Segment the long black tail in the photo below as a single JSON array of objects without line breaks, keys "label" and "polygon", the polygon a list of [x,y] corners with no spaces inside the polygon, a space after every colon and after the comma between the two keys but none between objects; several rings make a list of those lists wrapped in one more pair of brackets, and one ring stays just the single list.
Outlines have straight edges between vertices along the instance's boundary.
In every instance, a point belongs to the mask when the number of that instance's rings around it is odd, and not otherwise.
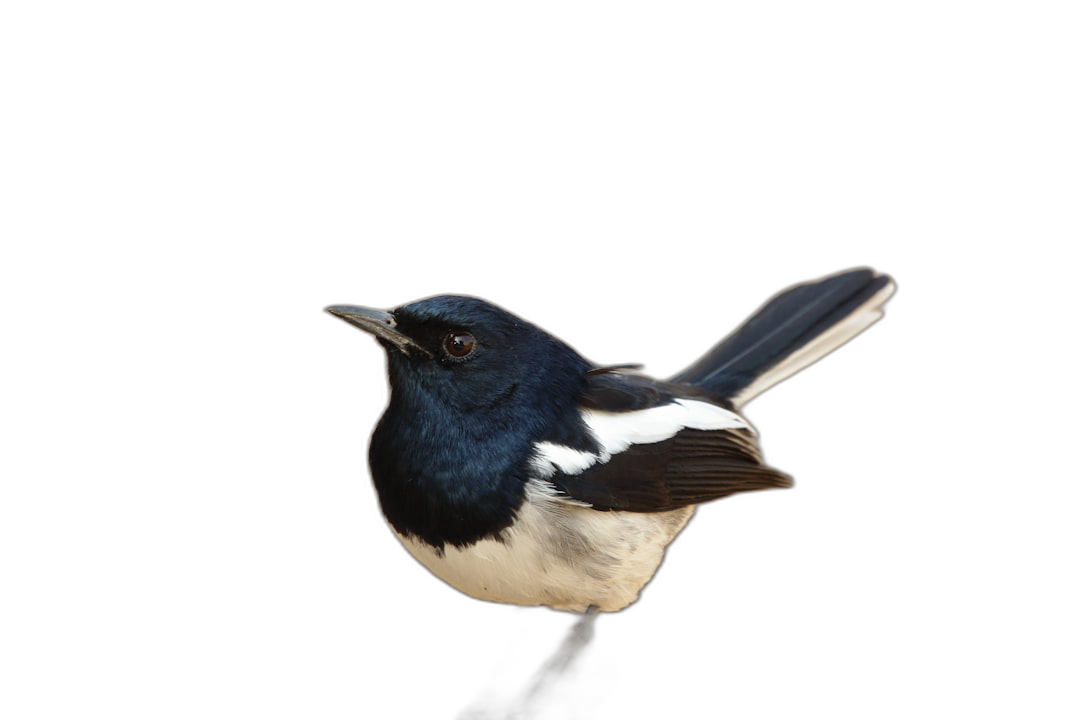
[{"label": "long black tail", "polygon": [[692,365],[673,377],[672,381],[701,386],[715,396],[727,398],[738,408],[766,389],[806,367],[851,339],[883,316],[882,307],[895,290],[895,284],[889,276],[864,268],[847,271],[818,280],[794,286],[773,297],[738,328]]}]

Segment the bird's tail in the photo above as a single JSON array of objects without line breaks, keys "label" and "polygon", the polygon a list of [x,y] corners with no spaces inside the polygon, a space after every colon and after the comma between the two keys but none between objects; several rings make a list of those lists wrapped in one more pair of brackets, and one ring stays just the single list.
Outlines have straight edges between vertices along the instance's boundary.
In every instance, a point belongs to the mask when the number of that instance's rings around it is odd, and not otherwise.
[{"label": "bird's tail", "polygon": [[772,298],[738,328],[692,365],[673,377],[672,381],[700,386],[715,396],[726,398],[738,408],[766,389],[806,367],[853,338],[883,316],[882,306],[896,289],[891,277],[864,268],[847,271],[790,288]]}]

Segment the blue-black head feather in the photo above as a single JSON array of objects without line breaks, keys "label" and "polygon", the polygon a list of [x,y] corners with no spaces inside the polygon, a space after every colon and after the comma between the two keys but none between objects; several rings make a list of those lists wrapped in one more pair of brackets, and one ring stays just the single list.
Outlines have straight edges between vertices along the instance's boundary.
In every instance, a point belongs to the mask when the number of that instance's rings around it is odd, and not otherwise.
[{"label": "blue-black head feather", "polygon": [[391,389],[390,402],[373,435],[369,458],[384,514],[399,533],[418,537],[436,547],[467,545],[486,537],[495,537],[511,523],[524,497],[528,466],[535,442],[574,436],[578,444],[591,442],[575,408],[585,389],[591,364],[564,343],[535,326],[484,300],[461,296],[438,296],[397,308],[391,312],[394,329],[423,351],[408,352],[413,345],[379,338],[387,352]]}]

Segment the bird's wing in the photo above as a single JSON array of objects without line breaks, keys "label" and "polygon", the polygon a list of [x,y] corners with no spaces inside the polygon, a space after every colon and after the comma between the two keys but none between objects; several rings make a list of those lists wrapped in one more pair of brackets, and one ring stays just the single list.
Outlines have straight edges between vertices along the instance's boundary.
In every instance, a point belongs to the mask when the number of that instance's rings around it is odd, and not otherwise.
[{"label": "bird's wing", "polygon": [[590,390],[583,401],[582,420],[593,443],[590,448],[576,448],[552,442],[537,443],[533,459],[533,471],[562,497],[597,509],[648,512],[669,510],[751,490],[791,486],[790,476],[764,465],[753,428],[735,412],[716,403],[682,394],[684,388],[622,373],[601,375],[590,379]]},{"label": "bird's wing", "polygon": [[750,431],[682,429],[664,441],[632,445],[603,463],[599,459],[587,468],[577,471],[576,467],[556,471],[548,480],[558,492],[568,498],[600,510],[622,510],[636,512],[657,512],[697,504],[745,491],[791,486],[790,476],[762,464]]}]

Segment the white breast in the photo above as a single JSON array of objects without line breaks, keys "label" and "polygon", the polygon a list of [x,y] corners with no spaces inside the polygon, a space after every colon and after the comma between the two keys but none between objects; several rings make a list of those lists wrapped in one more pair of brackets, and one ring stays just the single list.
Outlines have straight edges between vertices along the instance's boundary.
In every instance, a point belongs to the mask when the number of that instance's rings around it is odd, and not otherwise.
[{"label": "white breast", "polygon": [[665,405],[627,412],[582,411],[582,419],[599,448],[593,453],[549,442],[537,442],[531,468],[536,475],[526,485],[526,498],[513,523],[498,540],[486,539],[462,549],[449,546],[440,551],[414,538],[398,535],[408,550],[434,574],[465,593],[484,600],[527,605],[546,605],[560,609],[583,611],[591,605],[606,611],[620,610],[636,600],[642,587],[652,578],[670,541],[680,532],[695,511],[693,506],[659,512],[602,511],[558,494],[548,480],[558,472],[575,475],[635,445],[663,441],[684,428],[709,429],[751,429],[741,416],[724,408],[699,400],[679,399]]},{"label": "white breast", "polygon": [[530,481],[525,501],[512,527],[504,531],[502,540],[486,539],[462,549],[447,545],[441,552],[417,539],[398,535],[408,551],[437,576],[463,592],[483,600],[528,605],[541,605],[581,612],[592,604],[605,611],[620,610],[636,600],[641,589],[651,578],[662,560],[665,548],[687,523],[694,510],[692,506],[660,513],[602,512],[554,496],[542,482]]}]

